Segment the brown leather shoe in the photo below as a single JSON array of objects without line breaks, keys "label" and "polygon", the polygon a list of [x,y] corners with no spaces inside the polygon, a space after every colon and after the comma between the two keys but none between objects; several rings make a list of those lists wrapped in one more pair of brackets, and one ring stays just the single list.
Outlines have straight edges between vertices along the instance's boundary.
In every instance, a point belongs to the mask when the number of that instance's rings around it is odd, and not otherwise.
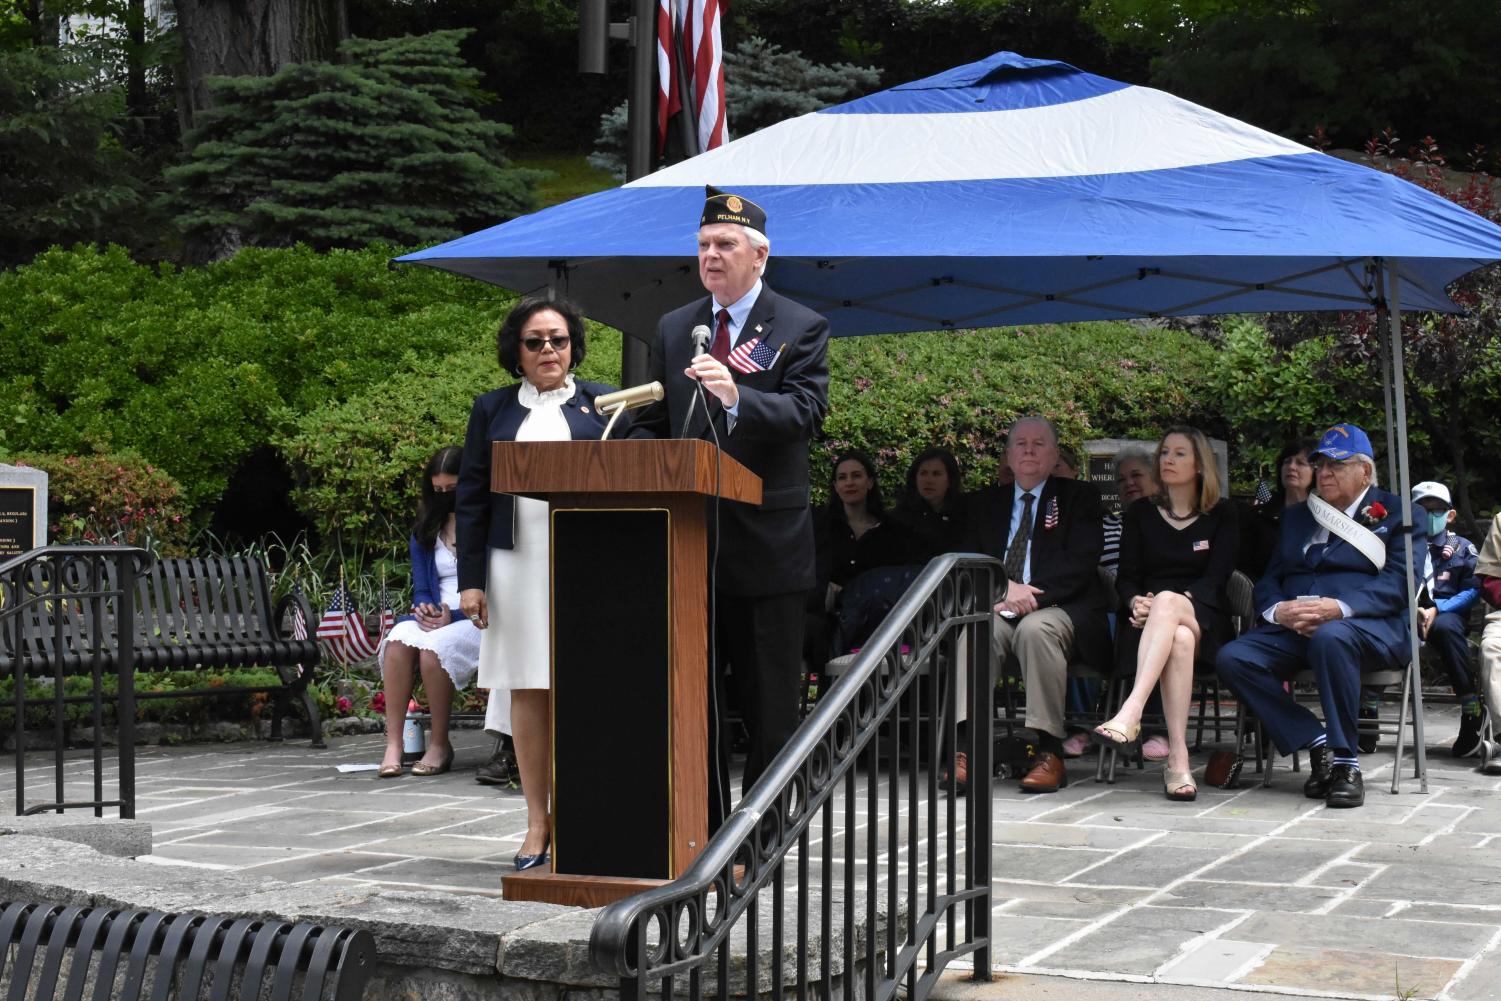
[{"label": "brown leather shoe", "polygon": [[968,775],[967,762],[967,754],[961,751],[956,754],[953,768],[951,773],[946,772],[940,775],[941,782],[946,789],[956,796],[963,796],[967,794]]},{"label": "brown leather shoe", "polygon": [[1038,755],[1033,766],[1020,781],[1020,791],[1031,793],[1050,793],[1055,792],[1069,784],[1065,763],[1056,753],[1045,751]]}]

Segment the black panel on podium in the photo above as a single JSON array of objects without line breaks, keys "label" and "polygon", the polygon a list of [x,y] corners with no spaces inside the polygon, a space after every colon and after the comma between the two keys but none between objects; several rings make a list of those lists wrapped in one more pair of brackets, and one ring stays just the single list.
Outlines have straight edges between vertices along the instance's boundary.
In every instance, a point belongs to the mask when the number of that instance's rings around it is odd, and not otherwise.
[{"label": "black panel on podium", "polygon": [[552,513],[554,822],[553,871],[562,874],[610,874],[623,877],[670,878],[671,662],[670,514],[665,510],[554,509]]}]

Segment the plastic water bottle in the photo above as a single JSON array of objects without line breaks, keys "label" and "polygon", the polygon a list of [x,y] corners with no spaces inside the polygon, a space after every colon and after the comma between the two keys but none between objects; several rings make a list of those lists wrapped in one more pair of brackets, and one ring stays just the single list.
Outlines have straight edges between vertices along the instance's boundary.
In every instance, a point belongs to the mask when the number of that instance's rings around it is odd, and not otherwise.
[{"label": "plastic water bottle", "polygon": [[407,708],[403,730],[403,760],[408,763],[420,759],[427,749],[426,732],[420,721],[423,714],[418,703],[412,698]]}]

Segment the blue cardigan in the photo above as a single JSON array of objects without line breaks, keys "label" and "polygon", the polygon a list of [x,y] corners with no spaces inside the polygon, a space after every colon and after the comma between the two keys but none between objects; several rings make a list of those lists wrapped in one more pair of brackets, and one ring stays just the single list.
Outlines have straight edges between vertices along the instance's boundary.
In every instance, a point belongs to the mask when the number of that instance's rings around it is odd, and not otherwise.
[{"label": "blue cardigan", "polygon": [[[436,606],[444,604],[440,601],[441,591],[440,580],[436,567],[436,546],[424,546],[413,533],[409,538],[409,549],[412,578],[412,606],[428,603]],[[462,617],[459,609],[449,606],[451,620],[457,620]],[[409,614],[401,617],[398,621],[415,617]]]},{"label": "blue cardigan", "polygon": [[[510,495],[491,492],[491,442],[512,441],[530,411],[519,402],[520,382],[476,397],[465,436],[456,500],[456,529],[458,549],[458,586],[460,591],[485,587],[490,548],[512,549],[514,544],[514,500]],[[614,387],[575,378],[575,394],[560,408],[574,440],[598,440],[609,420],[600,416],[593,402],[597,396],[616,391]],[[623,417],[615,432],[624,437],[627,418]]]}]

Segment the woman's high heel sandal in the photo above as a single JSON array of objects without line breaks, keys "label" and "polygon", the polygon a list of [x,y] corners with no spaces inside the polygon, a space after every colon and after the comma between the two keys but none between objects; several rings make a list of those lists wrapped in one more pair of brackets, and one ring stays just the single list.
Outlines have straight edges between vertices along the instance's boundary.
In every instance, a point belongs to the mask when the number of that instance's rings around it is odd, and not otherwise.
[{"label": "woman's high heel sandal", "polygon": [[1104,723],[1087,733],[1092,742],[1105,748],[1129,755],[1135,755],[1139,746],[1140,724],[1124,727],[1112,720]]},{"label": "woman's high heel sandal", "polygon": [[1196,800],[1197,788],[1191,772],[1175,772],[1163,769],[1165,797],[1171,801],[1189,802]]}]

